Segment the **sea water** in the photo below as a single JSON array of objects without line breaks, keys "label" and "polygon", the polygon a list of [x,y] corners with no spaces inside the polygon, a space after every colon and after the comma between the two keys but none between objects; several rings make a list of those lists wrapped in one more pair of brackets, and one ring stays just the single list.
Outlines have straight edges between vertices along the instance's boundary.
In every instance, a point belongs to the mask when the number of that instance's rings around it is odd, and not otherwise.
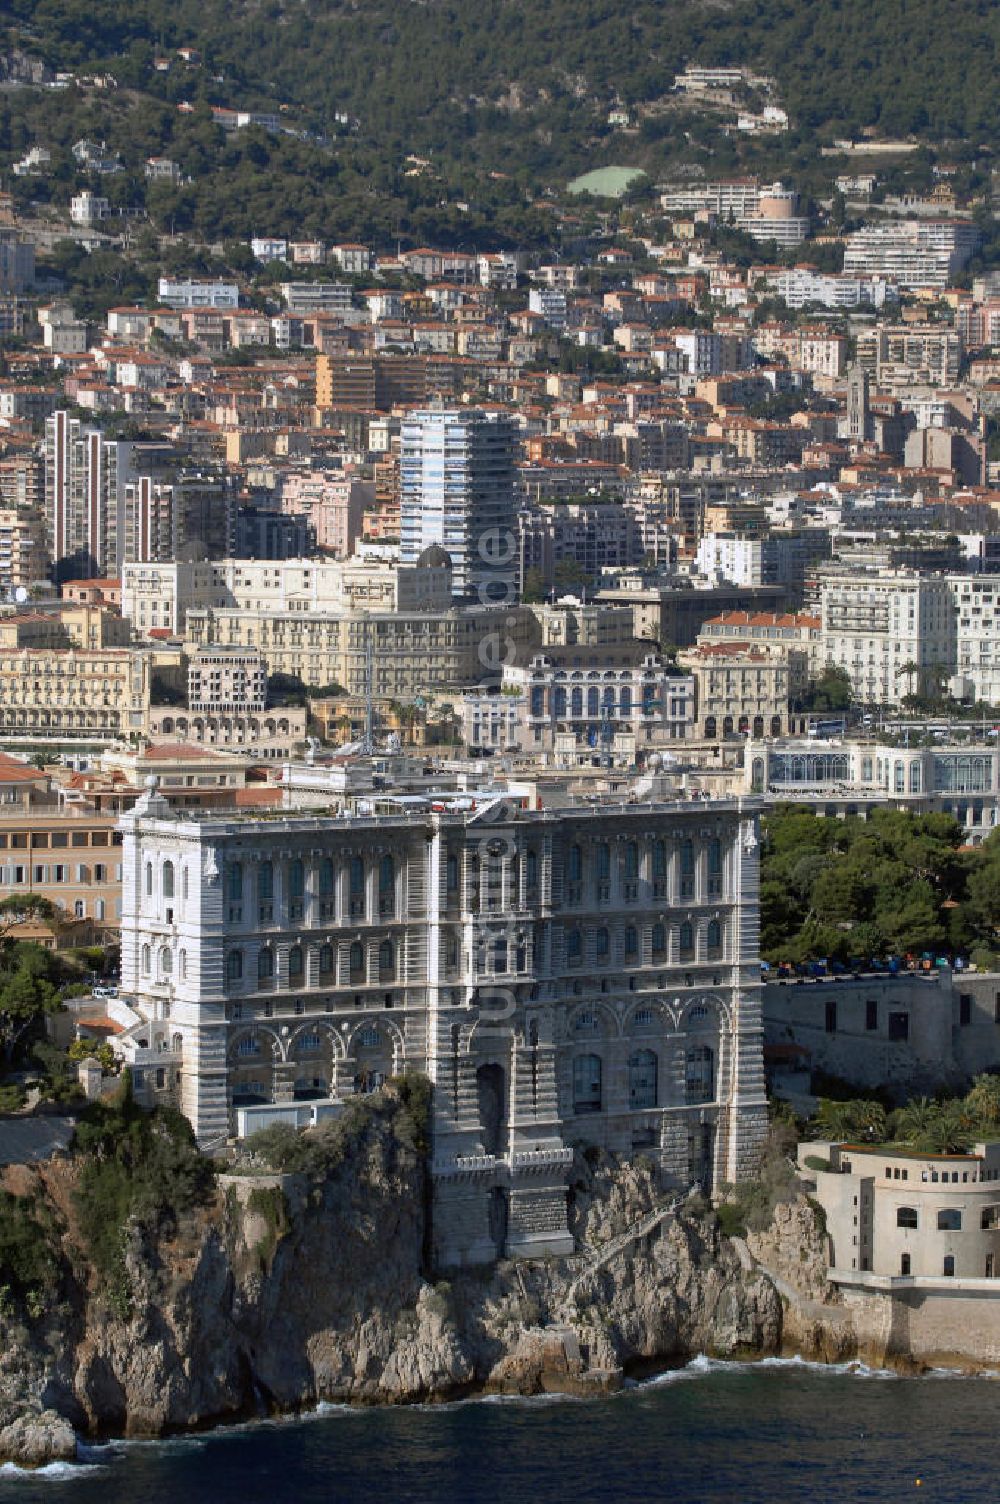
[{"label": "sea water", "polygon": [[976,1504],[1000,1498],[995,1442],[1000,1405],[1000,1375],[971,1378],[941,1372],[912,1380],[856,1364],[825,1367],[790,1359],[739,1364],[700,1359],[606,1398],[475,1399],[444,1405],[363,1409],[325,1405],[306,1417],[241,1425],[187,1438],[81,1449],[80,1461],[31,1473],[0,1470],[0,1502],[72,1499],[73,1504],[274,1504],[496,1504],[496,1500],[540,1504],[647,1504],[654,1499],[680,1504],[849,1504],[865,1500]]}]

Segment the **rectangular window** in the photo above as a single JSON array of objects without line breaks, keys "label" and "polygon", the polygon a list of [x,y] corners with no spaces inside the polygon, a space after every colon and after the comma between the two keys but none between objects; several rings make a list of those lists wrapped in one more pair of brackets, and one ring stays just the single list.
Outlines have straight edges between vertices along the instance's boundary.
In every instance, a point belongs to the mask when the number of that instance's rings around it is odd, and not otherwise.
[{"label": "rectangular window", "polygon": [[866,1021],[865,1026],[867,1031],[874,1031],[878,1029],[878,1002],[874,999],[870,999],[866,1001]]},{"label": "rectangular window", "polygon": [[825,1030],[829,1035],[837,1032],[837,1004],[836,1000],[828,1000],[825,1006]]},{"label": "rectangular window", "polygon": [[900,1012],[890,1012],[888,1018],[888,1037],[891,1042],[904,1042],[908,1040],[909,1032],[909,1018],[908,1013]]},{"label": "rectangular window", "polygon": [[960,1027],[967,1027],[971,1022],[971,1012],[972,998],[970,994],[962,993],[959,997],[959,1021]]}]

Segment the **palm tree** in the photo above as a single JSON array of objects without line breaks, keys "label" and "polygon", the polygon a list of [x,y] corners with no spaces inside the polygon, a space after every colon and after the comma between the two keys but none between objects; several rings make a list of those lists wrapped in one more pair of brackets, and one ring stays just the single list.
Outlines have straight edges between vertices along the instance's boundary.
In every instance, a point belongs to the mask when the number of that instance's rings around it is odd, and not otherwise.
[{"label": "palm tree", "polygon": [[970,1115],[980,1123],[993,1129],[1000,1121],[1000,1076],[984,1073],[975,1077],[972,1087],[965,1100],[965,1106]]},{"label": "palm tree", "polygon": [[926,1097],[914,1098],[894,1114],[893,1127],[896,1135],[902,1142],[913,1143],[922,1138],[933,1128],[938,1112],[938,1105]]}]

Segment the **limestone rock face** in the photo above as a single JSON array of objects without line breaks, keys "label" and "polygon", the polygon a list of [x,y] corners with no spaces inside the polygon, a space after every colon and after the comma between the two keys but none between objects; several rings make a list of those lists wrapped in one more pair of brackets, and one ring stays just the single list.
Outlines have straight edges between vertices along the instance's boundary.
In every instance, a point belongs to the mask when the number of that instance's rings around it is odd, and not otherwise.
[{"label": "limestone rock face", "polygon": [[0,1457],[16,1460],[20,1466],[35,1468],[59,1461],[73,1461],[76,1456],[76,1438],[72,1427],[66,1419],[53,1410],[46,1409],[33,1412],[27,1411],[20,1414],[8,1424],[0,1427]]},{"label": "limestone rock face", "polygon": [[490,1267],[435,1279],[426,1273],[429,1197],[422,1157],[395,1132],[391,1113],[375,1113],[343,1159],[323,1175],[222,1177],[215,1203],[167,1234],[130,1226],[124,1258],[128,1299],[115,1302],[95,1275],[73,1286],[59,1311],[16,1327],[0,1318],[0,1456],[30,1464],[72,1454],[73,1433],[145,1436],[329,1400],[396,1403],[451,1396],[473,1387],[528,1394],[555,1389],[585,1392],[614,1386],[631,1363],[683,1361],[696,1353],[747,1354],[778,1351],[781,1338],[781,1302],[770,1282],[720,1236],[713,1214],[694,1200],[668,1214],[651,1166],[598,1156],[575,1166],[571,1216],[580,1252],[568,1258]]},{"label": "limestone rock face", "polygon": [[829,1262],[826,1233],[822,1231],[813,1208],[802,1195],[793,1200],[779,1203],[775,1208],[772,1225],[763,1233],[749,1232],[746,1242],[750,1252],[760,1264],[786,1282],[804,1299],[826,1301],[831,1297],[826,1275]]}]

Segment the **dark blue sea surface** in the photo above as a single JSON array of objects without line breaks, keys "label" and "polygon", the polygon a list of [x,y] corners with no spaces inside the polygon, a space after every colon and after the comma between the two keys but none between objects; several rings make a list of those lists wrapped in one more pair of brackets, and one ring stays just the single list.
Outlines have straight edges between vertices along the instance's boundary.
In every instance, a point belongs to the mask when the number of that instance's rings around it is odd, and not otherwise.
[{"label": "dark blue sea surface", "polygon": [[72,1500],[75,1504],[481,1504],[521,1500],[536,1504],[647,1504],[654,1499],[680,1504],[847,1504],[867,1500],[975,1504],[1000,1498],[995,1439],[1000,1408],[1000,1378],[937,1374],[911,1380],[859,1367],[827,1368],[793,1361],[740,1365],[701,1360],[605,1399],[482,1399],[431,1407],[360,1410],[329,1406],[304,1419],[259,1423],[161,1443],[130,1443],[84,1450],[80,1464],[55,1466],[34,1474],[0,1470],[0,1502]]}]

